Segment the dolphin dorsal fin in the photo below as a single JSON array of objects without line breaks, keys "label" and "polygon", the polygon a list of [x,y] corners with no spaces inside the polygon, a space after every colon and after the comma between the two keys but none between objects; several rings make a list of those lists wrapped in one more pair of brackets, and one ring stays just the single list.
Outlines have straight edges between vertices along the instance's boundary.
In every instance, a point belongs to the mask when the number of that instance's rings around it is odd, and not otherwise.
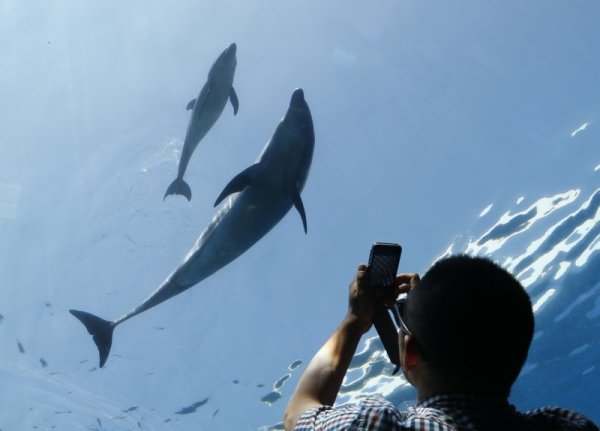
[{"label": "dolphin dorsal fin", "polygon": [[219,196],[216,201],[214,205],[215,207],[221,203],[226,197],[233,193],[240,192],[253,183],[255,178],[257,177],[262,169],[260,164],[256,163],[243,171],[237,175],[228,183]]},{"label": "dolphin dorsal fin", "polygon": [[196,102],[196,99],[192,99],[188,104],[186,108],[186,110],[191,110],[193,109]]},{"label": "dolphin dorsal fin", "polygon": [[230,89],[230,93],[229,98],[234,110],[234,115],[236,115],[238,111],[239,107],[239,101],[236,93],[234,87],[233,89],[233,85]]},{"label": "dolphin dorsal fin", "polygon": [[302,220],[305,233],[306,235],[307,231],[307,224],[306,215],[302,200],[300,194],[298,190],[296,190],[294,196],[293,195],[295,209],[296,208],[297,209],[300,215]]}]

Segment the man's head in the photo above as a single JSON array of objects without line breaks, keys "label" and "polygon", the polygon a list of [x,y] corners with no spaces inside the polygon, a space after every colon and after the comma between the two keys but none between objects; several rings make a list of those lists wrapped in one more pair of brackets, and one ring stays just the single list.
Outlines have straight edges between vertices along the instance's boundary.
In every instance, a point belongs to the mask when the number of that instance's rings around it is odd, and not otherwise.
[{"label": "man's head", "polygon": [[439,260],[425,273],[418,286],[409,292],[403,317],[407,326],[413,334],[412,343],[422,361],[424,369],[439,382],[440,387],[473,392],[507,396],[526,359],[533,333],[534,323],[530,299],[520,283],[509,273],[488,259],[459,255]]}]

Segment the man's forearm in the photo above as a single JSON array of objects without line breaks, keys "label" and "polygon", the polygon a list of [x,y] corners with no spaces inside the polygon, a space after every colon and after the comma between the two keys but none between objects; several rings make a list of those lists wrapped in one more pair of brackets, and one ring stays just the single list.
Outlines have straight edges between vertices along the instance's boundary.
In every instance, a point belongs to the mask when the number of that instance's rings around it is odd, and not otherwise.
[{"label": "man's forearm", "polygon": [[290,400],[285,415],[285,425],[287,430],[293,429],[297,421],[306,410],[322,405],[333,405],[347,370],[364,330],[364,322],[360,322],[356,317],[350,315],[345,318],[337,329],[312,359],[299,381],[296,389]]}]

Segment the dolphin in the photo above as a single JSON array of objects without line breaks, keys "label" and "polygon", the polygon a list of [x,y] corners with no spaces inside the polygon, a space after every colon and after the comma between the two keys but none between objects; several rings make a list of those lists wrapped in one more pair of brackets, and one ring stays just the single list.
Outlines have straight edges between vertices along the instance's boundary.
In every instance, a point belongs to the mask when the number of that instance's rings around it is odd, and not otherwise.
[{"label": "dolphin", "polygon": [[211,67],[208,76],[207,81],[202,88],[199,96],[188,103],[187,109],[192,111],[179,164],[177,177],[169,186],[163,199],[169,194],[181,194],[191,201],[191,188],[183,179],[189,161],[195,149],[200,141],[212,127],[223,111],[228,99],[230,100],[236,116],[239,108],[239,101],[233,86],[233,79],[237,63],[236,56],[236,44],[232,43],[229,47],[224,50]]},{"label": "dolphin", "polygon": [[85,326],[99,350],[99,366],[103,367],[110,352],[114,328],[125,321],[173,297],[193,286],[222,268],[242,254],[269,232],[288,212],[293,205],[300,214],[305,234],[308,230],[304,206],[300,196],[310,169],[314,148],[314,130],[311,114],[302,89],[296,89],[292,95],[288,110],[262,151],[255,163],[233,178],[218,197],[214,206],[221,204],[212,220],[199,237],[182,262],[146,300],[123,316],[113,321],[107,321],[84,311],[70,310]]}]

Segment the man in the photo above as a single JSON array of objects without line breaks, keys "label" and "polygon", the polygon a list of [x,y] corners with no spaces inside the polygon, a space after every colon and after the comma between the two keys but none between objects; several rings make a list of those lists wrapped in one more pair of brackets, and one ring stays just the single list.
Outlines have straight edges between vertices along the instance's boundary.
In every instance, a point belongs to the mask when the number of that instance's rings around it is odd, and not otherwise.
[{"label": "man", "polygon": [[[584,416],[570,410],[546,407],[521,414],[507,402],[510,390],[526,359],[533,334],[534,322],[530,299],[520,283],[511,275],[488,259],[460,255],[438,260],[420,280],[417,274],[397,275],[394,289],[374,292],[367,284],[367,267],[361,264],[350,286],[348,311],[340,326],[312,359],[300,380],[286,410],[284,420],[286,430],[502,430],[598,430],[597,426]],[[399,328],[400,361],[404,375],[417,390],[417,406],[401,412],[381,397],[367,397],[355,405],[332,407],[348,367],[362,335],[371,328],[376,300],[381,300],[392,310]]]}]

